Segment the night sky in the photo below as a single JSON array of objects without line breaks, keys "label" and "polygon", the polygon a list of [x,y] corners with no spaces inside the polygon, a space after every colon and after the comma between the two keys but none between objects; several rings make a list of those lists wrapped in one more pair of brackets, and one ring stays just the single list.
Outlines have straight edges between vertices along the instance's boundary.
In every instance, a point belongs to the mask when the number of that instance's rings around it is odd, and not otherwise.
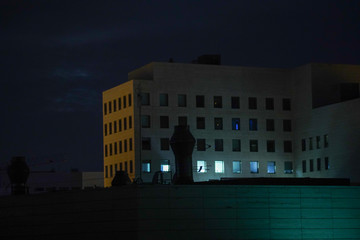
[{"label": "night sky", "polygon": [[0,105],[1,109],[0,128],[0,168],[5,168],[12,156],[26,155],[31,170],[44,170],[69,171],[72,167],[84,171],[102,171],[102,91],[126,81],[128,72],[152,61],[168,61],[171,57],[176,62],[190,62],[202,54],[221,54],[223,65],[259,66],[264,67],[293,67],[312,62],[360,64],[360,1],[319,1],[268,0],[256,1],[205,0],[129,1],[64,1],[31,1],[1,0],[0,5]]}]

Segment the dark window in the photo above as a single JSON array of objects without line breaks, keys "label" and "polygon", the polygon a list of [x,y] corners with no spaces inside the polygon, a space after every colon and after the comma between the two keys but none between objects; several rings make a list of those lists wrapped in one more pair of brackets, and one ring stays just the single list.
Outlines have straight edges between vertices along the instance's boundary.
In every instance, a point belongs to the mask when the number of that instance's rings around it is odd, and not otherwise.
[{"label": "dark window", "polygon": [[132,116],[129,116],[129,129],[133,128],[132,127]]},{"label": "dark window", "polygon": [[205,129],[205,118],[203,117],[197,117],[197,129]]},{"label": "dark window", "polygon": [[133,142],[131,137],[129,140],[129,151],[132,151],[133,149]]},{"label": "dark window", "polygon": [[257,99],[254,97],[249,97],[248,100],[248,108],[251,109],[257,109]]},{"label": "dark window", "polygon": [[110,142],[109,147],[109,154],[111,157],[113,153],[112,149],[113,151],[112,145]]},{"label": "dark window", "polygon": [[108,155],[108,147],[109,146],[105,145],[105,150],[104,148],[105,156],[106,158]]},{"label": "dark window", "polygon": [[121,110],[121,97],[119,97],[118,100],[118,110]]},{"label": "dark window", "polygon": [[104,115],[108,114],[107,113],[107,105],[108,104],[104,103],[103,112],[104,110]]},{"label": "dark window", "polygon": [[124,168],[125,172],[128,172],[128,164],[126,160],[124,164],[125,164],[125,170]]},{"label": "dark window", "polygon": [[186,95],[184,94],[179,94],[178,97],[178,106],[181,107],[185,107],[187,106]]},{"label": "dark window", "polygon": [[112,111],[112,105],[111,100],[109,103],[108,101],[109,113],[113,112]]},{"label": "dark window", "polygon": [[105,166],[105,178],[108,178],[108,166]]},{"label": "dark window", "polygon": [[250,145],[250,152],[258,152],[258,141],[256,140],[251,140],[249,141]]},{"label": "dark window", "polygon": [[150,97],[149,93],[142,93],[140,94],[141,100],[141,105],[146,106],[150,105]]},{"label": "dark window", "polygon": [[310,159],[309,163],[310,167],[309,165],[309,171],[312,172],[313,172],[314,168],[313,167],[313,159]]},{"label": "dark window", "polygon": [[160,140],[161,150],[169,150],[169,144],[170,146],[169,139],[170,138],[161,138]]},{"label": "dark window", "polygon": [[122,141],[119,141],[119,153],[122,153]]},{"label": "dark window", "polygon": [[291,109],[291,100],[287,98],[284,98],[283,101],[283,110],[286,111],[290,111]]},{"label": "dark window", "polygon": [[302,139],[301,141],[302,147],[302,151],[306,151],[306,139]]},{"label": "dark window", "polygon": [[284,141],[284,152],[292,152],[292,142],[290,141]]},{"label": "dark window", "polygon": [[275,129],[275,123],[274,119],[266,119],[266,130],[269,131],[274,131]]},{"label": "dark window", "polygon": [[123,121],[124,126],[124,130],[128,129],[127,128],[127,118],[124,118]]},{"label": "dark window", "polygon": [[206,151],[206,140],[204,139],[197,139],[197,151]]},{"label": "dark window", "polygon": [[267,152],[275,152],[275,141],[273,140],[268,140],[267,143]]},{"label": "dark window", "polygon": [[317,171],[320,171],[321,169],[321,158],[317,158]]},{"label": "dark window", "polygon": [[240,107],[240,98],[238,97],[231,97],[231,107],[234,109],[239,109]]},{"label": "dark window", "polygon": [[150,116],[148,115],[142,115],[141,118],[141,127],[144,128],[150,128]]},{"label": "dark window", "polygon": [[223,151],[223,139],[215,139],[215,151]]},{"label": "dark window", "polygon": [[266,110],[274,110],[274,99],[272,98],[266,98],[265,103]]},{"label": "dark window", "polygon": [[325,166],[325,170],[328,170],[330,167],[329,162],[329,158],[327,157],[324,158]]},{"label": "dark window", "polygon": [[319,149],[320,149],[320,143],[321,139],[320,136],[316,136],[316,148]]},{"label": "dark window", "polygon": [[125,138],[124,143],[124,152],[127,152],[127,140]]},{"label": "dark window", "polygon": [[151,139],[147,137],[143,137],[142,140],[142,150],[151,150]]},{"label": "dark window", "polygon": [[113,100],[113,110],[115,113],[117,109],[116,106],[116,102],[117,104],[116,100]]},{"label": "dark window", "polygon": [[108,132],[107,128],[107,124],[105,124],[104,127],[104,135],[107,136],[107,132]]},{"label": "dark window", "polygon": [[119,170],[122,171],[123,169],[123,163],[120,163],[119,166]]},{"label": "dark window", "polygon": [[232,139],[232,151],[236,152],[240,152],[241,150],[241,140],[239,139]]},{"label": "dark window", "polygon": [[222,97],[220,96],[214,96],[214,108],[222,108]]},{"label": "dark window", "polygon": [[240,118],[232,118],[232,130],[240,130]]},{"label": "dark window", "polygon": [[117,144],[117,142],[114,142],[114,155],[116,155],[118,151]]},{"label": "dark window", "polygon": [[303,160],[302,163],[302,172],[305,173],[306,171],[306,160]]},{"label": "dark window", "polygon": [[197,95],[196,98],[196,107],[201,108],[203,108],[205,106],[205,102],[204,97],[203,95]]},{"label": "dark window", "polygon": [[117,121],[114,121],[113,125],[114,123],[114,133],[117,133]]},{"label": "dark window", "polygon": [[187,117],[185,116],[179,116],[178,119],[178,125],[183,126],[187,126]]},{"label": "dark window", "polygon": [[293,165],[291,161],[285,161],[284,164],[284,172],[285,174],[289,174],[293,173]]},{"label": "dark window", "polygon": [[291,122],[291,120],[283,120],[283,131],[288,132],[292,131]]},{"label": "dark window", "polygon": [[110,121],[109,126],[109,135],[113,134],[112,133],[112,123]]},{"label": "dark window", "polygon": [[257,123],[257,119],[249,119],[249,130],[252,131],[257,131],[258,128]]},{"label": "dark window", "polygon": [[133,173],[133,161],[131,160],[129,161],[130,173]]},{"label": "dark window", "polygon": [[328,141],[328,135],[326,135],[328,134],[324,135],[324,147],[327,148],[329,144]]},{"label": "dark window", "polygon": [[309,150],[313,150],[313,140],[312,142],[313,138],[311,136],[309,139]]},{"label": "dark window", "polygon": [[160,128],[169,128],[169,117],[167,116],[160,116]]},{"label": "dark window", "polygon": [[132,104],[132,95],[130,94],[128,94],[128,106],[130,107]]},{"label": "dark window", "polygon": [[120,118],[118,122],[119,124],[118,123],[119,132],[123,131],[122,130],[122,121]]},{"label": "dark window", "polygon": [[162,93],[164,94],[160,94],[159,100],[160,104],[160,106],[168,106],[168,94]]},{"label": "dark window", "polygon": [[126,96],[123,96],[123,108],[126,108]]},{"label": "dark window", "polygon": [[217,130],[221,130],[223,129],[223,125],[222,118],[214,118],[214,129]]}]

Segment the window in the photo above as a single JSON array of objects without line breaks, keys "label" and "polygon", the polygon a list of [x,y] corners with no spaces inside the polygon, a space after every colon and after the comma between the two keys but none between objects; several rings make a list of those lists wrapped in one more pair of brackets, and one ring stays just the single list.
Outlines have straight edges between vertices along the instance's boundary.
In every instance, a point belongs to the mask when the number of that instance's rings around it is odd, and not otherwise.
[{"label": "window", "polygon": [[309,164],[309,171],[312,172],[313,172],[314,168],[313,167],[313,161],[314,163],[313,159],[310,159]]},{"label": "window", "polygon": [[214,118],[214,129],[217,130],[221,130],[223,129],[223,125],[222,118]]},{"label": "window", "polygon": [[129,116],[129,129],[133,128],[132,127],[132,116]]},{"label": "window", "polygon": [[241,150],[241,140],[239,139],[232,139],[232,151],[236,152],[240,152]]},{"label": "window", "polygon": [[113,134],[112,133],[112,123],[110,121],[109,126],[109,135]]},{"label": "window", "polygon": [[291,120],[283,120],[283,131],[287,132],[291,132],[292,130],[291,124]]},{"label": "window", "polygon": [[123,163],[120,163],[119,166],[120,171],[123,171]]},{"label": "window", "polygon": [[249,97],[248,100],[248,108],[253,110],[257,109],[257,99],[254,97]]},{"label": "window", "polygon": [[115,142],[114,145],[114,155],[116,155],[118,151],[117,144],[117,142]]},{"label": "window", "polygon": [[128,94],[128,106],[130,107],[132,104],[132,95],[130,94]]},{"label": "window", "polygon": [[141,105],[146,106],[150,105],[150,97],[149,93],[141,93],[140,95],[141,101]]},{"label": "window", "polygon": [[110,171],[109,169],[110,175],[110,177],[113,177],[113,165],[110,165]]},{"label": "window", "polygon": [[197,163],[197,172],[199,173],[203,173],[207,172],[206,163],[206,161],[200,160],[198,160]]},{"label": "window", "polygon": [[327,148],[329,144],[328,143],[328,135],[326,135],[328,134],[324,135],[324,148]]},{"label": "window", "polygon": [[185,116],[179,116],[178,119],[178,125],[183,126],[187,126],[187,117]]},{"label": "window", "polygon": [[123,108],[126,108],[126,96],[123,96]]},{"label": "window", "polygon": [[169,143],[169,138],[161,138],[160,140],[161,150],[169,150],[170,142]]},{"label": "window", "polygon": [[302,163],[302,172],[305,173],[306,171],[306,160],[303,160]]},{"label": "window", "polygon": [[196,107],[200,108],[204,108],[205,107],[205,103],[204,96],[202,95],[197,95],[196,98]]},{"label": "window", "polygon": [[111,100],[109,103],[108,101],[109,113],[113,112],[112,111],[112,105]]},{"label": "window", "polygon": [[117,133],[117,121],[114,121],[114,133]]},{"label": "window", "polygon": [[313,138],[311,136],[309,139],[309,150],[313,150],[313,140],[312,142]]},{"label": "window", "polygon": [[215,173],[224,173],[224,161],[215,161]]},{"label": "window", "polygon": [[287,98],[284,98],[282,104],[283,102],[283,110],[286,111],[290,111],[291,109],[291,100]]},{"label": "window", "polygon": [[324,159],[325,165],[324,163],[325,167],[325,170],[328,170],[330,167],[329,159],[330,158],[326,157]]},{"label": "window", "polygon": [[276,165],[275,161],[268,161],[267,164],[267,173],[270,174],[275,174],[276,172]]},{"label": "window", "polygon": [[197,139],[196,144],[197,142],[197,151],[205,151],[206,149],[206,140],[204,139]]},{"label": "window", "polygon": [[220,96],[214,96],[214,108],[222,108],[222,97]]},{"label": "window", "polygon": [[112,152],[113,148],[112,150],[112,144],[110,142],[109,147],[109,155],[112,156],[113,150]]},{"label": "window", "polygon": [[267,152],[275,152],[275,141],[273,140],[267,140]]},{"label": "window", "polygon": [[181,107],[185,107],[187,106],[186,95],[184,94],[179,94],[178,97],[178,106]]},{"label": "window", "polygon": [[129,151],[132,151],[133,149],[133,143],[132,138],[129,138]]},{"label": "window", "polygon": [[105,102],[103,106],[104,115],[107,115],[107,105]]},{"label": "window", "polygon": [[316,148],[319,149],[320,149],[320,140],[321,140],[320,136],[316,136]]},{"label": "window", "polygon": [[231,105],[232,109],[239,109],[240,107],[240,98],[238,97],[231,97]]},{"label": "window", "polygon": [[240,118],[232,118],[232,130],[240,130]]},{"label": "window", "polygon": [[161,160],[160,170],[163,172],[169,172],[170,170],[170,161],[168,160]]},{"label": "window", "polygon": [[274,131],[275,129],[275,124],[274,119],[266,119],[266,130],[269,131]]},{"label": "window", "polygon": [[125,131],[127,128],[127,119],[125,117],[123,120],[124,128]]},{"label": "window", "polygon": [[142,163],[142,172],[146,173],[150,173],[151,171],[151,161],[149,160],[143,160]]},{"label": "window", "polygon": [[306,151],[306,139],[302,139],[301,142],[302,147],[302,151]]},{"label": "window", "polygon": [[113,110],[115,113],[117,109],[116,106],[116,102],[117,104],[116,100],[113,100]]},{"label": "window", "polygon": [[131,160],[129,161],[130,173],[133,173],[133,161]]},{"label": "window", "polygon": [[160,116],[160,128],[169,128],[169,117],[167,116]]},{"label": "window", "polygon": [[127,140],[125,138],[124,143],[124,152],[127,152]]},{"label": "window", "polygon": [[118,110],[121,110],[121,98],[119,96],[118,101]]},{"label": "window", "polygon": [[257,161],[251,161],[250,164],[250,173],[259,173],[259,162]]},{"label": "window", "polygon": [[142,150],[151,150],[151,139],[148,137],[143,137],[142,140]]},{"label": "window", "polygon": [[320,171],[321,169],[321,158],[317,158],[317,171]]},{"label": "window", "polygon": [[256,140],[252,140],[248,141],[250,142],[250,152],[258,152],[258,141]]},{"label": "window", "polygon": [[215,151],[223,151],[223,139],[215,139]]},{"label": "window", "polygon": [[108,166],[105,166],[105,178],[108,178]]},{"label": "window", "polygon": [[203,117],[197,117],[197,129],[205,129],[205,118]]},{"label": "window", "polygon": [[284,152],[292,152],[292,142],[290,141],[284,141]]},{"label": "window", "polygon": [[122,121],[120,118],[118,122],[119,123],[118,126],[119,129],[118,129],[120,133],[122,130]]},{"label": "window", "polygon": [[125,170],[124,168],[125,172],[128,172],[128,164],[126,160],[124,164],[125,166]]},{"label": "window", "polygon": [[107,132],[108,132],[107,128],[107,124],[104,124],[104,135],[107,136]]},{"label": "window", "polygon": [[122,153],[122,141],[119,141],[119,153]]},{"label": "window", "polygon": [[237,173],[238,174],[242,172],[242,165],[241,161],[233,161],[233,173]]},{"label": "window", "polygon": [[148,115],[142,115],[141,118],[141,127],[144,128],[150,128],[150,116]]},{"label": "window", "polygon": [[249,130],[252,131],[257,131],[258,128],[257,123],[257,119],[249,119]]},{"label": "window", "polygon": [[272,98],[266,98],[265,101],[265,106],[266,110],[274,110],[274,99]]},{"label": "window", "polygon": [[160,106],[168,106],[168,94],[164,93],[162,94],[160,94],[159,98]]},{"label": "window", "polygon": [[284,173],[287,174],[292,174],[293,172],[293,163],[290,161],[285,161],[284,164]]},{"label": "window", "polygon": [[105,156],[106,158],[108,155],[108,147],[109,146],[105,145],[105,150],[104,148]]}]

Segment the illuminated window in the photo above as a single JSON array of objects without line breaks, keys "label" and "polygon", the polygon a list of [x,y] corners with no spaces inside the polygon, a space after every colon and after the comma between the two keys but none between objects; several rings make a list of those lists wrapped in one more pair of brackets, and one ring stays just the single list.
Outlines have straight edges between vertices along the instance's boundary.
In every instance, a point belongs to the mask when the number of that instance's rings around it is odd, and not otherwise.
[{"label": "illuminated window", "polygon": [[132,104],[132,95],[130,94],[128,94],[128,106],[130,107]]},{"label": "illuminated window", "polygon": [[118,129],[120,133],[122,130],[122,121],[120,118],[118,122],[119,123],[118,126],[119,129]]},{"label": "illuminated window", "polygon": [[143,160],[142,163],[142,172],[146,173],[150,173],[151,171],[151,160]]},{"label": "illuminated window", "polygon": [[169,150],[169,144],[170,146],[169,139],[170,138],[161,138],[160,140],[161,150]]},{"label": "illuminated window", "polygon": [[324,158],[325,166],[325,170],[328,170],[330,167],[329,158],[327,157]]},{"label": "illuminated window", "polygon": [[258,109],[257,108],[257,99],[254,97],[249,97],[248,100],[248,108],[252,110]]},{"label": "illuminated window", "polygon": [[199,173],[203,173],[207,172],[206,161],[202,160],[198,160],[197,163],[197,172]]},{"label": "illuminated window", "polygon": [[107,105],[105,102],[103,106],[104,115],[107,115]]},{"label": "illuminated window", "polygon": [[232,118],[232,130],[240,130],[240,118]]},{"label": "illuminated window", "polygon": [[252,131],[257,131],[258,127],[257,123],[257,119],[249,119],[249,130]]},{"label": "illuminated window", "polygon": [[113,109],[115,113],[117,109],[116,104],[117,103],[116,100],[113,100]]},{"label": "illuminated window", "polygon": [[132,151],[133,149],[133,142],[131,137],[129,140],[129,151]]},{"label": "illuminated window", "polygon": [[150,116],[148,115],[141,115],[141,127],[144,128],[150,128]]},{"label": "illuminated window", "polygon": [[306,160],[303,160],[302,163],[302,172],[305,173],[306,171]]},{"label": "illuminated window", "polygon": [[214,96],[214,108],[222,108],[222,97],[220,96]]},{"label": "illuminated window", "polygon": [[306,139],[302,139],[301,141],[302,147],[302,151],[306,151]]},{"label": "illuminated window", "polygon": [[283,131],[288,132],[290,132],[292,129],[291,124],[291,120],[283,120]]},{"label": "illuminated window", "polygon": [[206,151],[206,140],[204,139],[197,139],[196,144],[197,142],[197,151]]},{"label": "illuminated window", "polygon": [[321,169],[321,158],[317,158],[317,171],[320,171]]},{"label": "illuminated window", "polygon": [[133,173],[133,161],[131,160],[129,161],[130,173]]},{"label": "illuminated window", "polygon": [[178,106],[181,107],[185,107],[187,106],[186,95],[184,94],[179,94],[178,97]]},{"label": "illuminated window", "polygon": [[290,111],[291,109],[291,100],[287,98],[284,98],[283,101],[283,110],[286,111]]},{"label": "illuminated window", "polygon": [[112,144],[110,142],[109,147],[109,154],[111,157],[113,152],[112,149]]},{"label": "illuminated window", "polygon": [[108,155],[108,147],[109,146],[105,145],[105,150],[104,148],[105,156],[106,158]]},{"label": "illuminated window", "polygon": [[122,141],[119,141],[119,153],[122,153]]},{"label": "illuminated window", "polygon": [[114,155],[116,155],[118,150],[117,146],[117,142],[114,142]]},{"label": "illuminated window", "polygon": [[293,172],[293,163],[290,161],[285,161],[284,164],[284,173],[287,174],[292,174]]},{"label": "illuminated window", "polygon": [[275,141],[273,140],[267,140],[267,152],[275,152]]},{"label": "illuminated window", "polygon": [[125,138],[124,143],[124,152],[127,152],[127,140]]},{"label": "illuminated window", "polygon": [[196,107],[200,108],[204,108],[205,104],[204,96],[202,95],[197,95],[196,98]]},{"label": "illuminated window", "polygon": [[129,116],[129,129],[133,128],[132,127],[132,116]]},{"label": "illuminated window", "polygon": [[242,165],[241,161],[233,161],[233,173],[237,173],[237,174],[242,172]]},{"label": "illuminated window", "polygon": [[151,139],[148,137],[143,137],[142,140],[142,150],[151,150]]},{"label": "illuminated window", "polygon": [[126,108],[126,96],[123,96],[123,108]]},{"label": "illuminated window", "polygon": [[124,130],[128,129],[127,128],[127,118],[124,118],[123,121],[124,126]]},{"label": "illuminated window", "polygon": [[314,168],[314,163],[313,159],[310,159],[309,164],[309,171],[312,172],[313,172]]},{"label": "illuminated window", "polygon": [[215,161],[215,173],[224,173],[224,161]]},{"label": "illuminated window", "polygon": [[240,107],[240,98],[238,97],[231,97],[231,105],[232,109],[239,109]]},{"label": "illuminated window", "polygon": [[168,160],[161,160],[161,164],[160,168],[162,172],[169,172],[170,170],[170,161]]},{"label": "illuminated window", "polygon": [[169,117],[167,116],[160,116],[160,128],[169,128]]},{"label": "illuminated window", "polygon": [[119,96],[118,101],[118,110],[121,110],[121,98]]},{"label": "illuminated window", "polygon": [[197,129],[205,129],[205,118],[203,117],[197,117]]},{"label": "illuminated window", "polygon": [[223,151],[223,139],[215,139],[215,151]]},{"label": "illuminated window", "polygon": [[168,106],[168,94],[164,93],[162,94],[160,94],[159,98],[160,106]]},{"label": "illuminated window", "polygon": [[324,135],[324,147],[327,148],[329,144],[328,141],[328,135],[326,135],[328,134]]},{"label": "illuminated window", "polygon": [[221,130],[223,129],[223,125],[222,118],[214,118],[214,129],[217,130]]},{"label": "illuminated window", "polygon": [[107,136],[107,124],[105,124],[104,127],[104,135]]},{"label": "illuminated window", "polygon": [[287,153],[292,152],[292,142],[290,141],[284,141],[284,152],[289,152]]},{"label": "illuminated window", "polygon": [[105,166],[105,178],[108,178],[108,166]]},{"label": "illuminated window", "polygon": [[272,98],[266,98],[265,101],[265,106],[266,110],[274,110],[274,99]]},{"label": "illuminated window", "polygon": [[232,139],[232,151],[236,152],[240,152],[241,150],[241,140],[239,139]]},{"label": "illuminated window", "polygon": [[112,133],[112,123],[110,121],[109,126],[109,135],[113,134]]},{"label": "illuminated window", "polygon": [[109,103],[108,101],[109,113],[113,112],[112,111],[112,105],[111,100]]},{"label": "illuminated window", "polygon": [[179,116],[178,119],[178,125],[183,126],[187,126],[187,117],[185,116]]},{"label": "illuminated window", "polygon": [[117,121],[114,121],[114,133],[117,133]]},{"label": "illuminated window", "polygon": [[110,177],[113,177],[113,165],[110,165]]},{"label": "illuminated window", "polygon": [[146,106],[150,105],[150,97],[149,93],[141,93],[140,95],[141,101],[141,105]]},{"label": "illuminated window", "polygon": [[257,161],[251,161],[250,164],[250,173],[259,173],[259,162]]},{"label": "illuminated window", "polygon": [[256,140],[251,140],[249,141],[250,145],[250,152],[258,152],[258,141]]},{"label": "illuminated window", "polygon": [[267,164],[267,173],[270,174],[275,174],[276,172],[276,165],[275,161],[268,161]]},{"label": "illuminated window", "polygon": [[309,139],[309,150],[313,150],[313,139],[311,136]]},{"label": "illuminated window", "polygon": [[319,149],[320,149],[320,143],[321,139],[320,136],[316,136],[316,148]]},{"label": "illuminated window", "polygon": [[274,119],[266,119],[266,130],[269,131],[274,131],[275,129],[275,124]]}]

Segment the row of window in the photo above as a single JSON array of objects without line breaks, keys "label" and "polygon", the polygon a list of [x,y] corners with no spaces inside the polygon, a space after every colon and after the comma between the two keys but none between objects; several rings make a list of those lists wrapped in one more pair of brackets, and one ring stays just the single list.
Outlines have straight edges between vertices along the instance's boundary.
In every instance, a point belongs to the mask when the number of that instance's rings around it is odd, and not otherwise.
[{"label": "row of window", "polygon": [[[316,136],[315,139],[316,149],[320,149],[322,144],[324,148],[327,148],[329,146],[328,135],[326,134],[324,135],[323,136],[323,145],[321,142],[321,136]],[[313,137],[309,137],[308,140],[308,148],[309,150],[313,150],[314,149],[313,142]],[[306,151],[307,147],[307,139],[303,138],[301,142],[302,144],[302,151]]]},{"label": "row of window", "polygon": [[[315,171],[315,163],[314,159],[310,159],[309,161],[305,160],[302,161],[302,172],[305,173],[308,171],[311,172]],[[321,158],[317,158],[316,161],[316,171],[321,171],[322,168],[324,168],[324,170],[328,170],[330,167],[329,157],[325,157],[323,162],[324,166],[323,164],[324,167],[322,167],[322,162]],[[307,170],[307,163],[308,161],[308,166],[309,168]]]},{"label": "row of window", "polygon": [[[107,145],[106,143],[104,151],[105,153],[105,157],[112,156],[113,154],[115,155],[120,154],[124,152],[131,151],[133,150],[133,142],[132,138],[130,138],[127,140],[128,139],[118,141],[118,142],[111,143]],[[129,144],[129,150],[128,147],[128,142]]]},{"label": "row of window", "polygon": [[[105,174],[105,178],[111,178],[115,175],[117,171],[124,171],[128,173],[133,173],[133,168],[134,168],[132,159],[131,161],[127,161],[121,162],[117,164],[105,166],[105,170],[104,168]],[[129,164],[129,169],[128,167]]]},{"label": "row of window", "polygon": [[[150,115],[141,115],[141,124],[142,128],[150,128],[151,124]],[[224,126],[223,125],[223,118],[215,117],[214,120],[214,130],[223,130]],[[249,118],[249,131],[258,131],[258,120],[255,118]],[[282,122],[283,127],[283,131],[288,132],[292,131],[292,127],[291,120],[285,118]],[[240,123],[240,118],[232,118],[231,123],[231,130],[241,130]],[[169,128],[169,116],[160,116],[160,128]],[[205,129],[205,117],[196,117],[196,129]],[[266,131],[275,131],[275,119],[266,119]],[[178,125],[187,125],[187,117],[181,115],[178,119]]]},{"label": "row of window", "polygon": [[[159,96],[159,106],[164,107],[169,106],[169,95],[166,93],[160,93]],[[177,107],[187,107],[187,94],[177,94]],[[141,98],[141,106],[147,106],[151,105],[150,100],[150,93],[144,92],[140,94]],[[198,108],[205,108],[205,95],[196,95],[195,100],[195,106]],[[236,96],[232,96],[230,100],[230,105],[232,109],[240,109],[240,97]],[[213,108],[223,108],[223,100],[222,96],[213,96]],[[256,97],[248,97],[248,109],[254,110],[258,108],[258,102]],[[275,110],[274,103],[274,98],[265,98],[265,110]],[[291,111],[291,100],[288,98],[282,98],[282,109],[285,111]]]},{"label": "row of window", "polygon": [[[207,164],[207,161],[203,160],[198,160],[196,166],[196,173],[206,173],[211,171],[212,166]],[[237,174],[243,173],[242,161],[238,160],[234,160],[232,163],[232,173]],[[225,173],[224,161],[214,161],[214,169],[213,167],[215,173]],[[260,166],[258,161],[249,161],[249,172],[252,173],[258,174]],[[267,174],[276,174],[276,161],[267,161]],[[152,168],[151,165],[151,160],[142,160],[142,172],[146,173],[150,173]],[[160,170],[166,172],[170,171],[170,160],[160,160]],[[291,161],[285,161],[284,164],[284,173],[289,174],[293,173],[293,165]]]},{"label": "row of window", "polygon": [[128,106],[129,108],[132,104],[132,96],[133,95],[129,94],[126,96],[120,97],[117,99],[115,99],[106,103],[104,103],[104,115],[107,115],[109,112],[109,114],[113,112],[120,111],[123,107],[124,109]]},{"label": "row of window", "polygon": [[127,122],[127,118],[120,119],[117,121],[107,123],[109,124],[104,124],[104,132],[105,136],[110,135],[113,133],[121,132],[123,130],[131,129],[132,127],[132,116],[129,116]]}]

